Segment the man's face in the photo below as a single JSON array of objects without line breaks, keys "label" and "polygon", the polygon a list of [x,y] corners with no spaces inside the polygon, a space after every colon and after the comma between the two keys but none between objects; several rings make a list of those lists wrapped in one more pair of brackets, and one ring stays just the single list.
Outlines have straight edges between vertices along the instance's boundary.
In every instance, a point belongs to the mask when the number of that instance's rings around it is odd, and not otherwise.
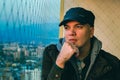
[{"label": "man's face", "polygon": [[90,25],[86,24],[85,25],[81,25],[79,22],[75,21],[71,21],[65,24],[67,25],[64,25],[64,29],[65,29],[64,33],[66,42],[74,44],[76,47],[83,47],[85,45],[90,43],[90,38],[92,38],[94,33],[94,27],[90,27]]}]

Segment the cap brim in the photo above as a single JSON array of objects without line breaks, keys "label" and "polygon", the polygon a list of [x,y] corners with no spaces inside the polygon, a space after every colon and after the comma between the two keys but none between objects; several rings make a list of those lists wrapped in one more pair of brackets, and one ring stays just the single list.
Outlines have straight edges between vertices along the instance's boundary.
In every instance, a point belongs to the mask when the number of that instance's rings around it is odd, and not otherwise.
[{"label": "cap brim", "polygon": [[58,25],[60,26],[65,25],[67,22],[74,21],[72,20],[67,19],[69,20],[64,20]]},{"label": "cap brim", "polygon": [[77,21],[81,23],[79,24],[86,24],[87,23],[84,19],[78,18],[79,19],[75,18],[76,19],[72,18],[73,19],[68,18],[70,19],[64,19],[64,20],[60,22],[59,26],[65,25],[67,23],[71,21]]}]

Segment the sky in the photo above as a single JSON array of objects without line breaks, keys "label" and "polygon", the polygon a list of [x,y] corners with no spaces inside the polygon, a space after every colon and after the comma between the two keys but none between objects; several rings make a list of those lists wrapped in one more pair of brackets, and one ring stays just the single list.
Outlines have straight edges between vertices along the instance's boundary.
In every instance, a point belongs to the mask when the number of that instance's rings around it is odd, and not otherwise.
[{"label": "sky", "polygon": [[28,43],[32,41],[34,41],[38,43],[41,42],[44,44],[52,43],[53,42],[57,42],[58,38],[59,28],[58,24],[59,26],[60,6],[60,0],[0,0],[0,42],[14,42],[16,41],[24,43]]}]

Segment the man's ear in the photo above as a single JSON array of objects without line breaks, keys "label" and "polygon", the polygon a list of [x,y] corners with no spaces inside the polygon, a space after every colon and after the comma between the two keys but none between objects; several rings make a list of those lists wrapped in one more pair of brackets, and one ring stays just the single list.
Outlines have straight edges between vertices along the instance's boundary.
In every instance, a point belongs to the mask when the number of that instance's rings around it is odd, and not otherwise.
[{"label": "man's ear", "polygon": [[94,35],[94,27],[90,27],[90,37],[92,38]]}]

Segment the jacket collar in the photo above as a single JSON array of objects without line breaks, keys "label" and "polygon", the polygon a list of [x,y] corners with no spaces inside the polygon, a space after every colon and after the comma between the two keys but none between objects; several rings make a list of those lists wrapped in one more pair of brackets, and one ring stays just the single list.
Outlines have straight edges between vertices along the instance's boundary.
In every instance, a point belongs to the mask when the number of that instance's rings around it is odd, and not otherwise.
[{"label": "jacket collar", "polygon": [[90,57],[91,55],[90,60],[90,64],[85,77],[85,80],[87,79],[88,75],[89,74],[92,67],[95,62],[95,60],[100,51],[102,47],[102,42],[99,40],[94,36],[91,40],[91,46],[92,44],[91,53]]}]

